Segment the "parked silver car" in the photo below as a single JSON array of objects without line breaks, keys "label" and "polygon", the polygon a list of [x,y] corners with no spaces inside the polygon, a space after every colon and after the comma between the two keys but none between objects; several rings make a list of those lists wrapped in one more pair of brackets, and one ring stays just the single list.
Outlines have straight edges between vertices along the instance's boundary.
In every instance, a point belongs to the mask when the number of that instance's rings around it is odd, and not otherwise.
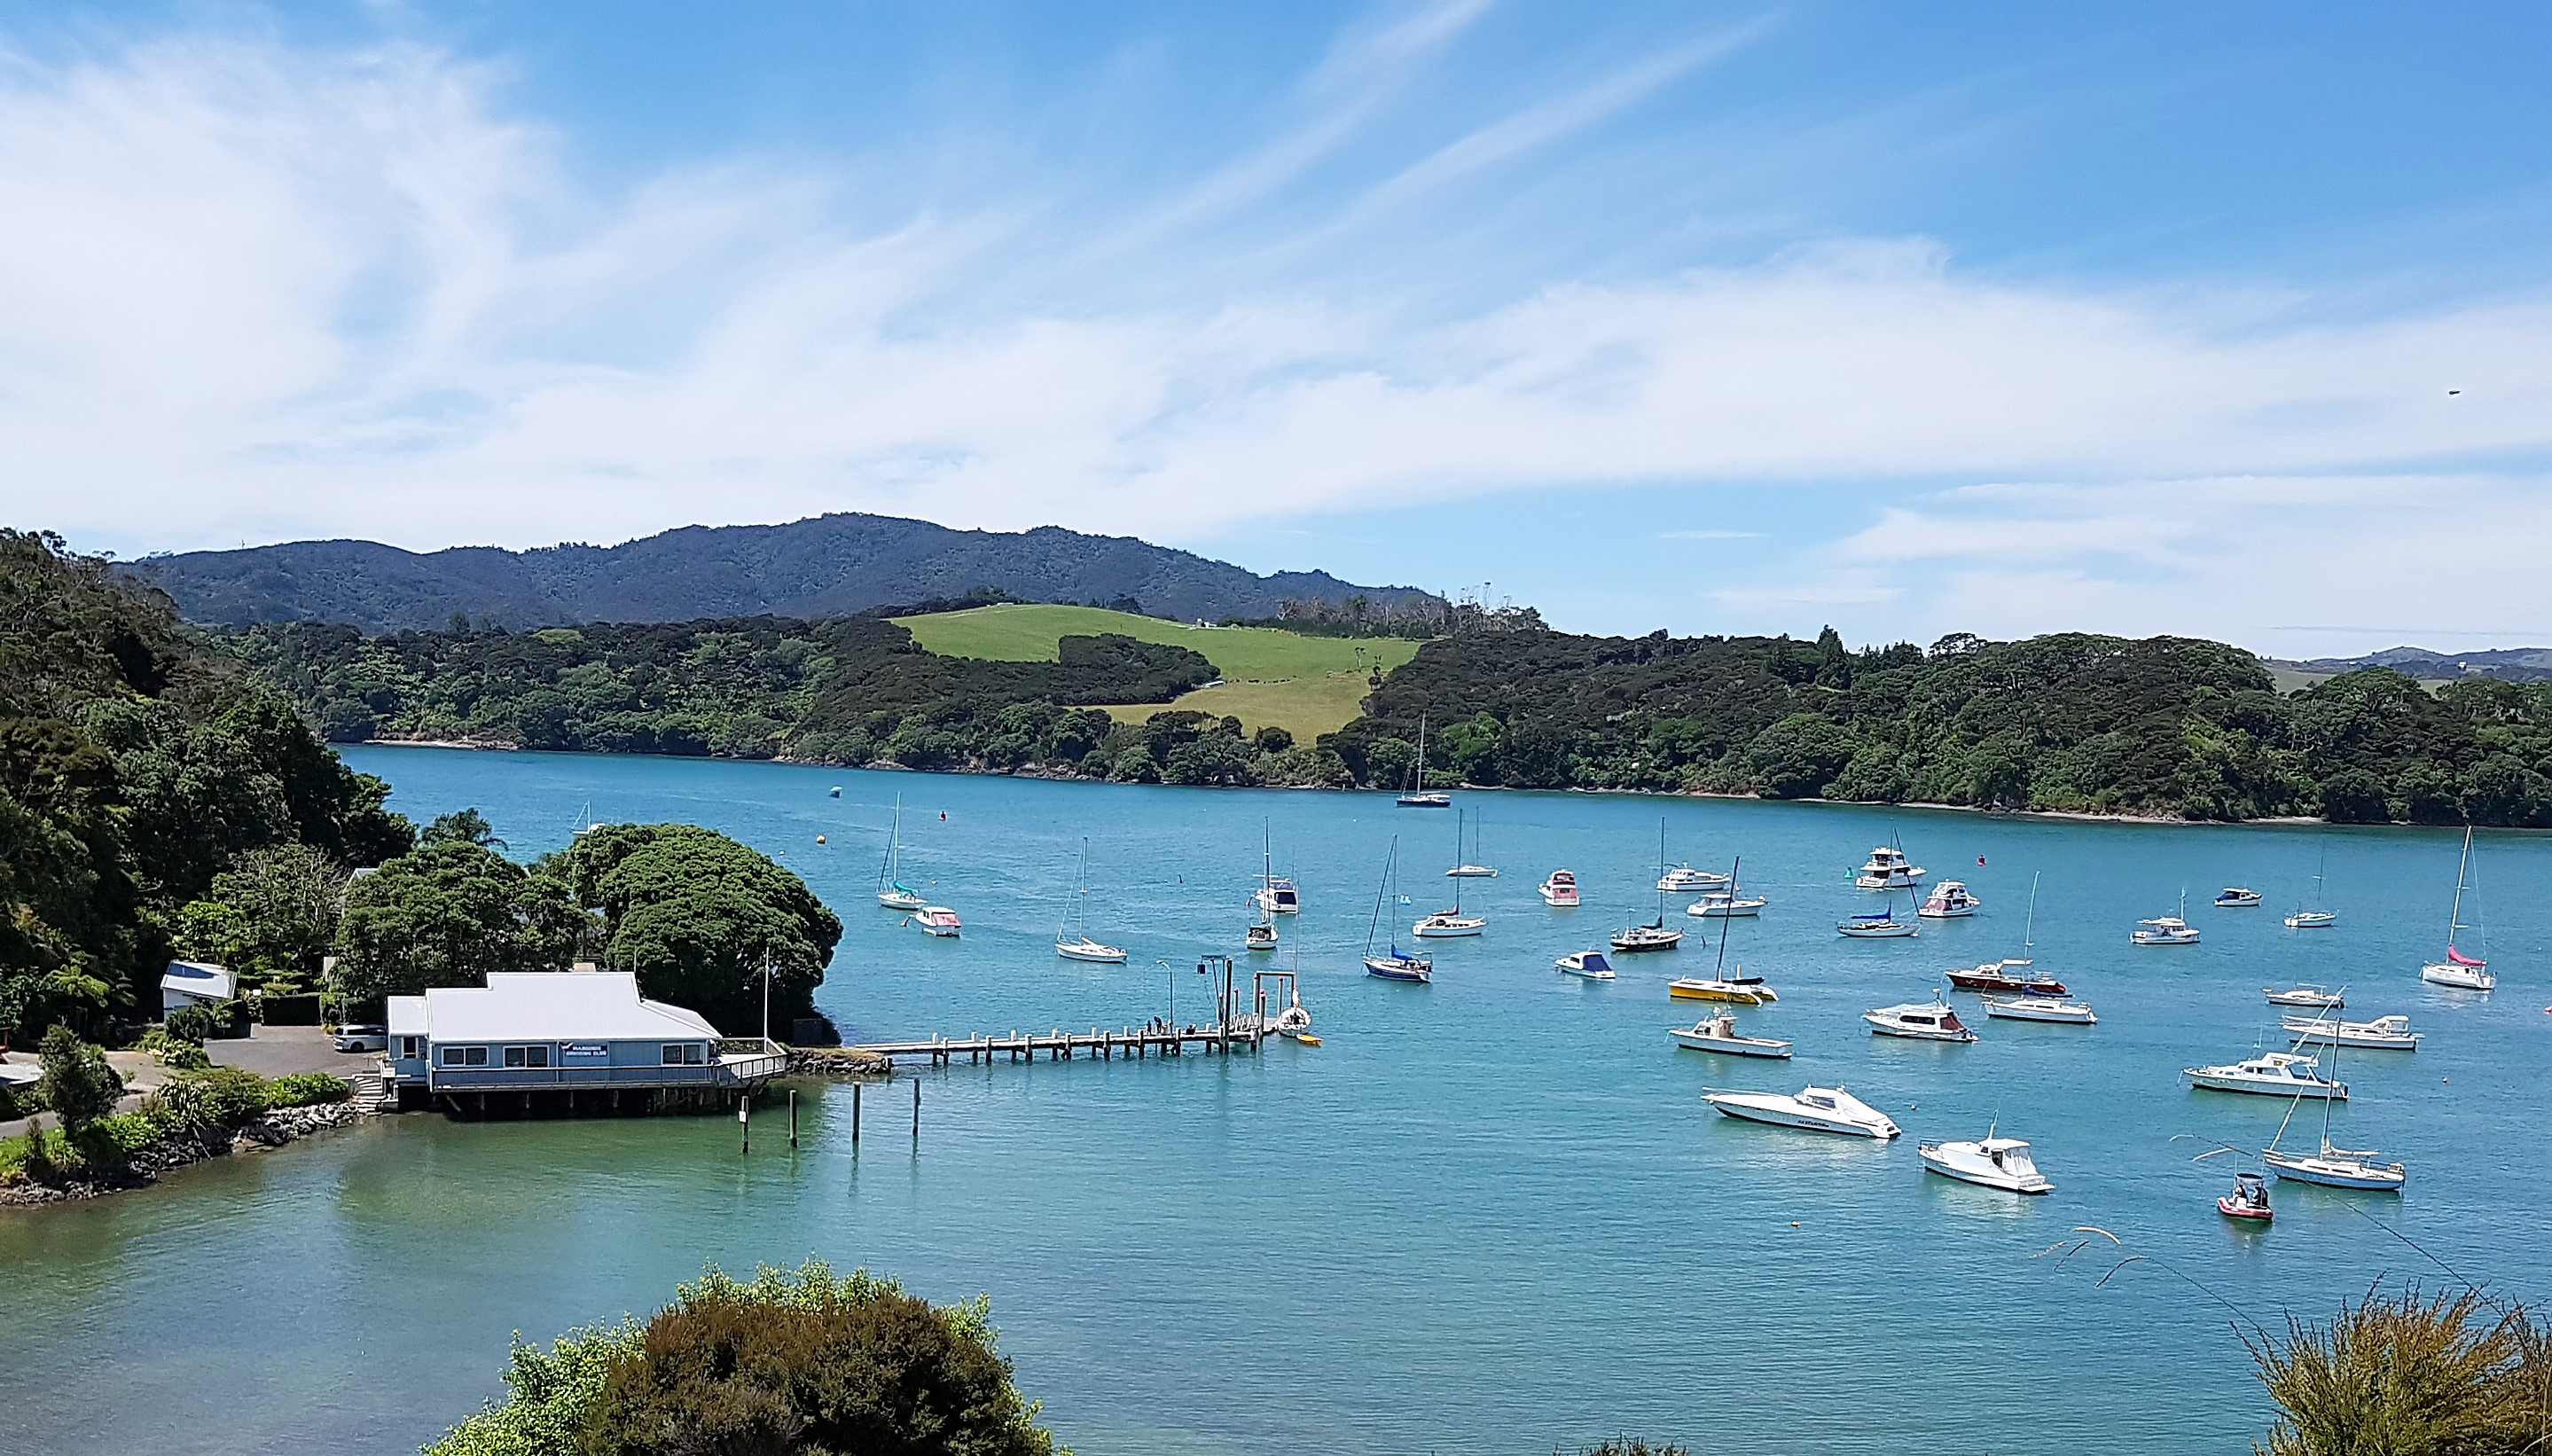
[{"label": "parked silver car", "polygon": [[340,1052],[386,1051],[387,1031],[386,1026],[372,1024],[348,1024],[340,1027],[334,1037],[334,1048]]}]

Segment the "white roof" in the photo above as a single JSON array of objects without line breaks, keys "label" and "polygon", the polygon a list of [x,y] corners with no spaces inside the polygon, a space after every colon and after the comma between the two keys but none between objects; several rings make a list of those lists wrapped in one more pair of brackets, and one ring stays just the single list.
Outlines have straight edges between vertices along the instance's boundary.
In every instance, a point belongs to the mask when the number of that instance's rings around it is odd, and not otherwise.
[{"label": "white roof", "polygon": [[421,995],[393,995],[386,998],[386,1029],[390,1035],[424,1035],[428,1028],[428,1022],[425,997]]},{"label": "white roof", "polygon": [[490,972],[485,988],[433,988],[423,994],[425,1031],[435,1042],[649,1039],[714,1039],[720,1034],[695,1011],[640,997],[632,972],[572,973]]},{"label": "white roof", "polygon": [[236,976],[226,968],[211,964],[171,961],[167,966],[160,985],[163,990],[177,990],[191,994],[219,999],[230,999],[236,994]]}]

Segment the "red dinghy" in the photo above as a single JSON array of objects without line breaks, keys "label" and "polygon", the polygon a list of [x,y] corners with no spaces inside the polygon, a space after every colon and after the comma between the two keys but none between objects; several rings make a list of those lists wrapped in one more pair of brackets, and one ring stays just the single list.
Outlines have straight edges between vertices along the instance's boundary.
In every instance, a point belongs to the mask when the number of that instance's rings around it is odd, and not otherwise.
[{"label": "red dinghy", "polygon": [[2232,1193],[2217,1199],[2218,1211],[2227,1217],[2265,1223],[2273,1218],[2267,1186],[2261,1174],[2243,1172],[2236,1175],[2236,1188]]},{"label": "red dinghy", "polygon": [[1955,988],[1967,990],[2055,995],[2060,996],[2068,993],[2065,985],[2053,977],[2032,970],[2032,962],[2026,958],[1981,964],[1970,970],[1955,970],[1948,973],[1948,979]]}]

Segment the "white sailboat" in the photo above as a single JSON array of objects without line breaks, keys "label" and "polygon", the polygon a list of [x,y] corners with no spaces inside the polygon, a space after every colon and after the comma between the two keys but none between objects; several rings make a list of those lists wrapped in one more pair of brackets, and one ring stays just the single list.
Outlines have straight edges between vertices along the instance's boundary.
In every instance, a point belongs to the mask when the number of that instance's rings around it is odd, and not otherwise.
[{"label": "white sailboat", "polygon": [[2456,932],[2467,928],[2460,919],[2461,903],[2468,885],[2473,830],[2468,824],[2459,869],[2445,959],[2422,967],[2421,979],[2425,982],[2450,988],[2487,991],[2496,988],[2496,976],[2487,970],[2487,960],[2464,956],[2455,943]]},{"label": "white sailboat", "polygon": [[1258,910],[1258,918],[1244,930],[1244,949],[1249,952],[1272,952],[1278,948],[1279,937],[1274,918],[1277,900],[1273,891],[1276,882],[1272,874],[1272,833],[1262,820],[1262,884],[1252,895],[1251,902]]},{"label": "white sailboat", "polygon": [[925,898],[900,881],[900,841],[901,801],[899,793],[895,803],[895,815],[887,855],[882,867],[877,899],[883,907],[909,912],[922,910],[927,904]]},{"label": "white sailboat", "polygon": [[1055,949],[1059,956],[1078,961],[1115,964],[1127,960],[1127,951],[1098,941],[1089,936],[1080,923],[1083,906],[1088,894],[1087,876],[1089,845],[1084,837],[1077,888],[1058,927]]},{"label": "white sailboat", "polygon": [[2311,908],[2299,907],[2284,919],[2289,929],[2308,929],[2331,928],[2339,917],[2325,907],[2324,888],[2324,873],[2326,869],[2327,843],[2323,846],[2315,878],[2315,892]]},{"label": "white sailboat", "polygon": [[1629,925],[1613,934],[1609,942],[1615,951],[1627,954],[1670,950],[1678,946],[1683,936],[1681,929],[1668,929],[1664,919],[1665,878],[1664,874],[1665,822],[1661,817],[1659,837],[1660,882],[1657,917],[1653,922]]},{"label": "white sailboat", "polygon": [[1404,954],[1393,943],[1386,954],[1378,956],[1373,952],[1386,893],[1394,903],[1398,900],[1396,879],[1397,839],[1395,835],[1388,855],[1382,883],[1378,887],[1374,913],[1369,927],[1363,963],[1368,974],[1379,979],[1407,983],[1432,984],[1432,958]]},{"label": "white sailboat", "polygon": [[1472,851],[1475,860],[1465,860],[1462,855],[1464,810],[1457,809],[1456,865],[1443,873],[1449,878],[1497,878],[1497,869],[1475,862],[1477,858],[1482,858],[1478,843],[1479,828],[1478,821],[1471,821]]},{"label": "white sailboat", "polygon": [[1397,805],[1405,807],[1439,808],[1452,806],[1449,796],[1439,791],[1428,791],[1425,786],[1425,756],[1426,718],[1423,713],[1418,733],[1417,754],[1412,787],[1398,796]]},{"label": "white sailboat", "polygon": [[[2278,1145],[2302,1098],[2297,1096],[2262,1158],[2269,1170],[2283,1180],[2310,1183],[2330,1187],[2376,1191],[2399,1191],[2406,1183],[2406,1171],[2399,1161],[2384,1164],[2375,1162],[2376,1150],[2354,1150],[2335,1147],[2330,1138],[2333,1097],[2323,1096],[2324,1119],[2319,1148],[2315,1154],[2283,1153]],[[2336,1077],[2339,1047],[2333,1045],[2333,1073]]]}]

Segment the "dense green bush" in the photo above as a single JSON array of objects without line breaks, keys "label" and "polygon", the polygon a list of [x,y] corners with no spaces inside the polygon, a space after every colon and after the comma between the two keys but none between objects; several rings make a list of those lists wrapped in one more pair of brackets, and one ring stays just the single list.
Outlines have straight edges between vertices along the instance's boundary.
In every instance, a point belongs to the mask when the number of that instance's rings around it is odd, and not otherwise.
[{"label": "dense green bush", "polygon": [[46,1033],[41,1046],[43,1073],[37,1088],[40,1102],[54,1113],[66,1131],[76,1132],[81,1126],[111,1113],[124,1092],[123,1079],[106,1063],[102,1050],[81,1040],[69,1027],[58,1024]]},{"label": "dense green bush", "polygon": [[193,1069],[210,1065],[208,1056],[200,1042],[172,1034],[163,1026],[154,1026],[147,1029],[138,1043],[138,1050],[153,1057],[160,1066],[173,1069]]},{"label": "dense green bush", "polygon": [[199,1046],[221,1034],[223,1021],[212,1009],[203,1005],[190,1003],[167,1010],[160,1026],[167,1037]]},{"label": "dense green bush", "polygon": [[316,1026],[322,1024],[322,1007],[320,993],[313,991],[278,994],[270,991],[261,998],[264,1024],[271,1026]]},{"label": "dense green bush", "polygon": [[1051,1435],[1034,1423],[1038,1407],[1015,1391],[1009,1362],[998,1355],[986,1300],[935,1307],[861,1270],[840,1278],[819,1262],[791,1274],[765,1267],[749,1284],[709,1271],[646,1324],[575,1331],[544,1350],[517,1343],[506,1379],[512,1398],[455,1428],[428,1456],[674,1456],[680,1452],[873,1456],[1043,1456],[1053,1450]]},{"label": "dense green bush", "polygon": [[343,1079],[324,1073],[301,1073],[273,1079],[265,1085],[265,1099],[266,1108],[276,1109],[343,1102],[351,1096],[351,1085]]},{"label": "dense green bush", "polygon": [[2552,1327],[2524,1305],[2501,1305],[2473,1289],[2428,1298],[2413,1286],[2391,1294],[2375,1291],[2320,1325],[2289,1316],[2284,1333],[2248,1337],[2257,1374],[2284,1416],[2255,1450],[2263,1456],[2390,1456],[2393,1453],[2435,1453],[2439,1456],[2538,1456],[2552,1439]]},{"label": "dense green bush", "polygon": [[266,1082],[254,1074],[238,1069],[217,1066],[178,1073],[146,1098],[143,1111],[171,1131],[212,1132],[236,1129],[258,1119],[268,1109]]},{"label": "dense green bush", "polygon": [[92,1169],[122,1169],[136,1155],[160,1139],[163,1132],[157,1120],[146,1113],[138,1112],[109,1116],[83,1126],[70,1140],[83,1164]]}]

